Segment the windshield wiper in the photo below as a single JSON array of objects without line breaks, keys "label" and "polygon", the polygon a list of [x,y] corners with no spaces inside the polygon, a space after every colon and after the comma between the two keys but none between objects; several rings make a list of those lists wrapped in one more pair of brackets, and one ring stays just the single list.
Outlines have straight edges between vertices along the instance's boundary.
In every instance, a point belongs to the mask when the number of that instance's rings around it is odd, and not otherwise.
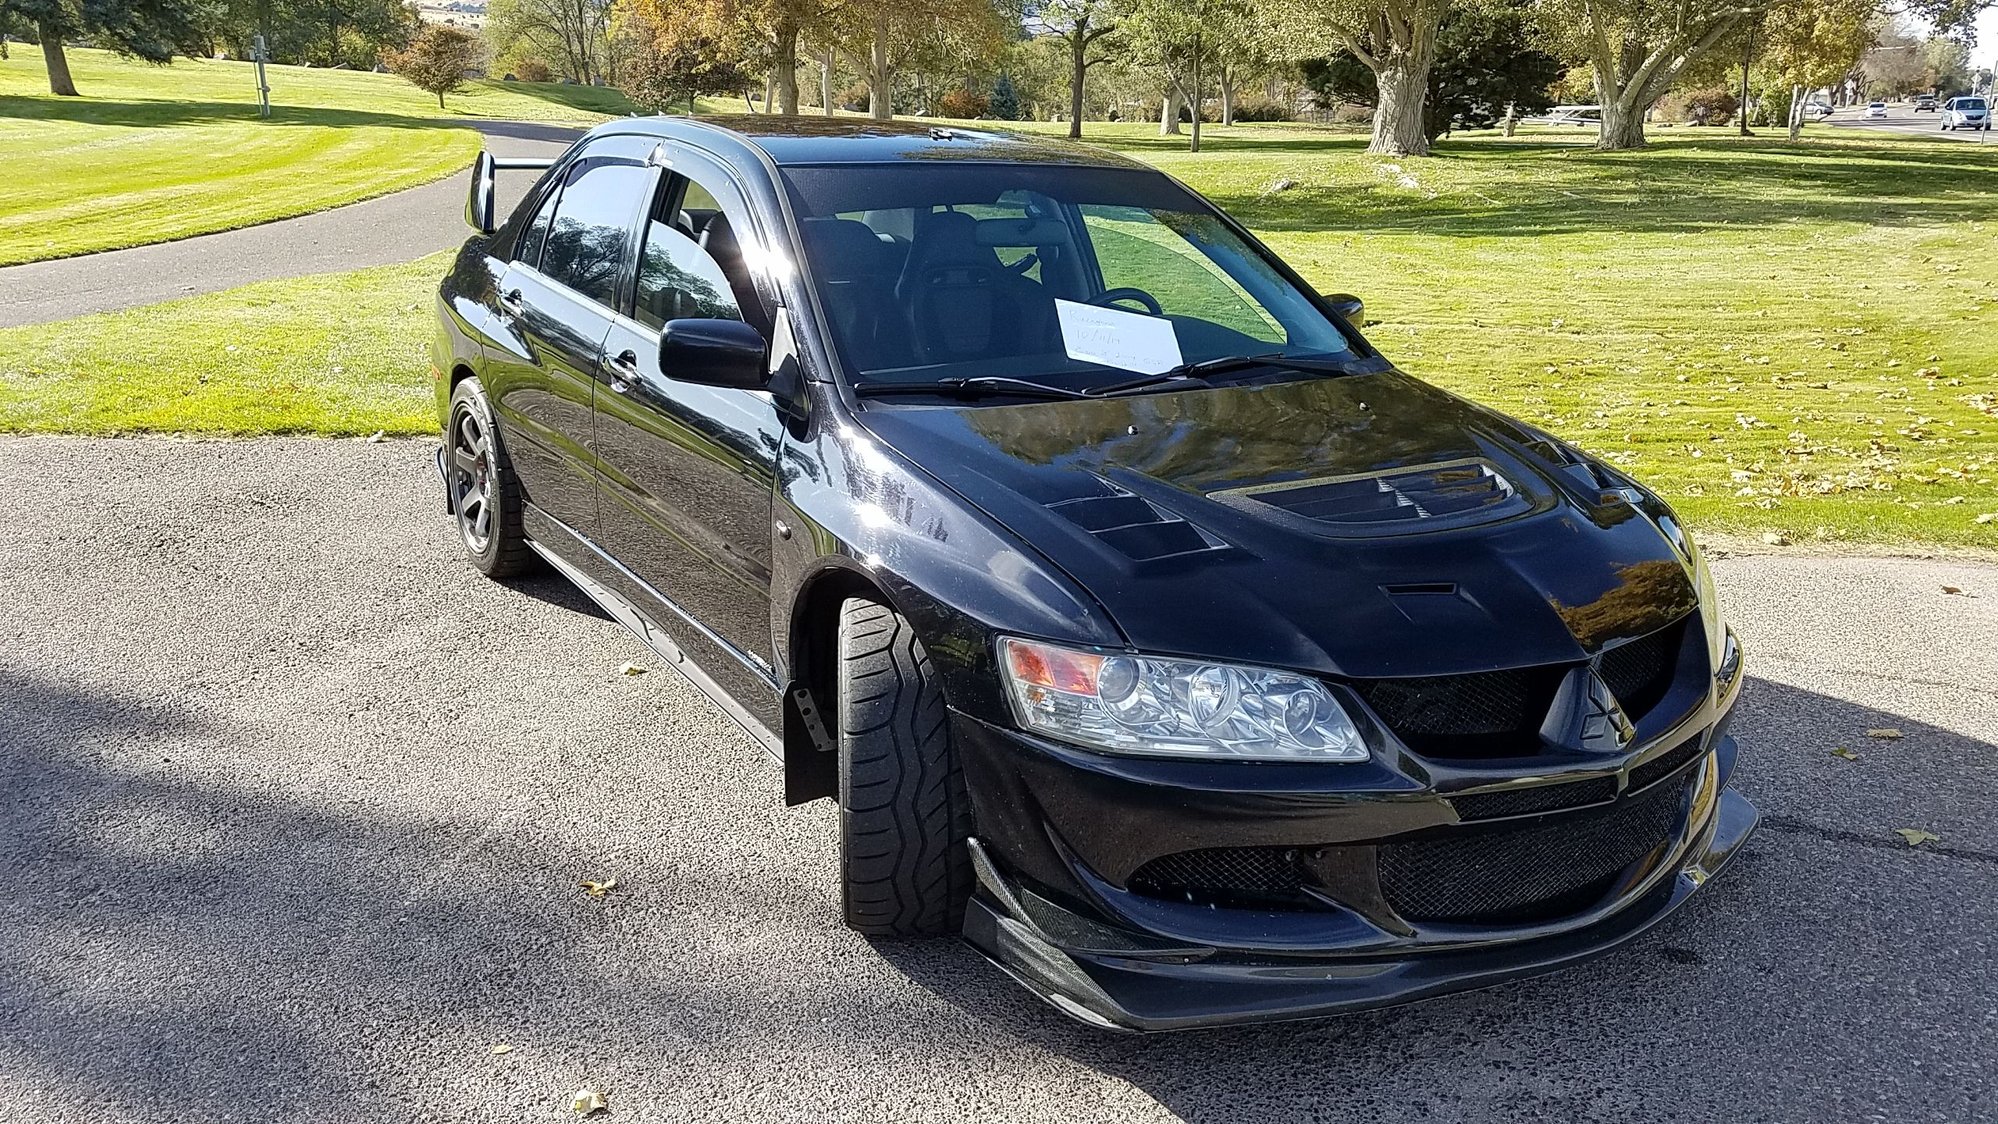
[{"label": "windshield wiper", "polygon": [[1295,371],[1321,373],[1347,373],[1351,369],[1347,361],[1293,357],[1278,353],[1271,354],[1226,356],[1181,365],[1167,371],[1105,386],[1094,387],[1080,393],[1090,397],[1107,397],[1151,389],[1165,384],[1203,380],[1207,377],[1249,368],[1266,366]]},{"label": "windshield wiper", "polygon": [[926,383],[858,383],[853,388],[854,394],[861,397],[889,394],[932,394],[951,397],[969,398],[995,396],[1015,396],[1042,399],[1071,399],[1092,397],[1084,392],[1058,386],[1003,376],[981,376],[942,379]]}]

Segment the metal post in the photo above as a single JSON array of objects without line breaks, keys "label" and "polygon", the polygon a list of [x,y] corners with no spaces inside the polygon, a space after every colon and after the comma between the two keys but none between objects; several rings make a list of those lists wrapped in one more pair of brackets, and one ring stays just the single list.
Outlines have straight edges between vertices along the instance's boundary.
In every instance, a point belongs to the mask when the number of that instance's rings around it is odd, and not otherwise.
[{"label": "metal post", "polygon": [[271,112],[268,83],[265,66],[268,54],[265,39],[261,33],[253,37],[252,54],[255,68],[259,101],[259,118],[269,118]]}]

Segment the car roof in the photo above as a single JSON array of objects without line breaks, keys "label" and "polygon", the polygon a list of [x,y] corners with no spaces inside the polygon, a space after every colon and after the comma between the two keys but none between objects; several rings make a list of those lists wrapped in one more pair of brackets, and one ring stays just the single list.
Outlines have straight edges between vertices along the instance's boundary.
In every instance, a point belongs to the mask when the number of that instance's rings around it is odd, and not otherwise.
[{"label": "car roof", "polygon": [[1148,170],[1149,166],[1120,155],[1081,144],[995,129],[913,121],[879,121],[862,118],[741,114],[698,118],[676,117],[623,118],[597,126],[592,135],[626,134],[651,135],[687,142],[729,159],[754,158],[752,149],[779,165],[872,164],[919,160],[952,160],[970,162],[1054,164]]}]

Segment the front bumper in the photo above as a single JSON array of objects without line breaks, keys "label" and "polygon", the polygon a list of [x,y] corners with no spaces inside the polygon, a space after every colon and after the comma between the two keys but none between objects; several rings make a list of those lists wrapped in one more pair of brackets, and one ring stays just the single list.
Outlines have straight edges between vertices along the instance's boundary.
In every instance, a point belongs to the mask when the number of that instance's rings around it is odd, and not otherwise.
[{"label": "front bumper", "polygon": [[[1682,793],[1673,827],[1656,849],[1615,877],[1612,888],[1591,904],[1551,919],[1500,924],[1404,923],[1381,903],[1328,902],[1324,911],[1291,912],[1161,900],[1128,892],[1129,873],[1144,857],[1194,847],[1330,841],[1368,866],[1375,842],[1446,835],[1460,827],[1452,803],[1432,791],[1411,791],[1394,770],[1348,772],[1352,787],[1336,795],[1315,791],[1282,768],[1256,772],[1253,787],[1229,790],[1220,773],[1071,755],[1011,732],[960,718],[958,734],[982,835],[971,844],[979,885],[964,926],[970,942],[1034,993],[1076,1019],[1106,1028],[1153,1031],[1308,1018],[1387,1006],[1555,971],[1611,950],[1655,925],[1730,860],[1758,822],[1751,802],[1726,789],[1738,748],[1725,732],[1726,712],[1706,711],[1669,733],[1637,756],[1650,757],[1657,744],[1697,745],[1697,754],[1657,784]],[[1558,813],[1512,822],[1559,822]]]}]

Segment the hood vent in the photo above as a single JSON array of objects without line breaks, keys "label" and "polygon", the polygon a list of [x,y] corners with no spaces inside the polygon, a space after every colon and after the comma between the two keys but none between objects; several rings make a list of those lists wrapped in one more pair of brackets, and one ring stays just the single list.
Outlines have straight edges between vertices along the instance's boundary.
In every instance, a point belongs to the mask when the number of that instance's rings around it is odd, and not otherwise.
[{"label": "hood vent", "polygon": [[1187,521],[1162,511],[1141,497],[1110,484],[1109,493],[1054,502],[1047,506],[1092,534],[1097,540],[1136,561],[1146,562],[1225,549],[1225,545]]},{"label": "hood vent", "polygon": [[1216,498],[1252,500],[1313,522],[1354,527],[1381,528],[1403,523],[1410,530],[1493,521],[1525,510],[1531,505],[1489,461],[1476,458],[1438,463],[1384,473],[1371,473],[1258,486],[1218,493]]}]

